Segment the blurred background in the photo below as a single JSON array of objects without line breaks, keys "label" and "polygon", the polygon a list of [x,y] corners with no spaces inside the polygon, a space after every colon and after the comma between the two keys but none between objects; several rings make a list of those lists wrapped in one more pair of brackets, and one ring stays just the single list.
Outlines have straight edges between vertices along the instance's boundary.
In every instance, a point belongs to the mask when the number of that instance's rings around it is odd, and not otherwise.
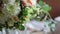
[{"label": "blurred background", "polygon": [[[60,0],[42,0],[51,6],[52,8],[50,12],[50,13],[52,17],[52,18],[56,18],[56,17],[60,16]],[[56,31],[51,33],[52,34],[60,34],[60,20],[57,24],[56,29]]]},{"label": "blurred background", "polygon": [[[45,2],[50,6],[53,8],[50,10],[50,14],[53,19],[56,19],[54,18],[59,17],[58,20],[56,28],[57,29],[53,32],[48,34],[60,34],[60,16],[59,18],[60,14],[60,0],[42,0]],[[35,34],[42,34],[42,32],[35,32],[37,33],[32,33]],[[24,34],[25,34],[25,33],[24,32]]]}]

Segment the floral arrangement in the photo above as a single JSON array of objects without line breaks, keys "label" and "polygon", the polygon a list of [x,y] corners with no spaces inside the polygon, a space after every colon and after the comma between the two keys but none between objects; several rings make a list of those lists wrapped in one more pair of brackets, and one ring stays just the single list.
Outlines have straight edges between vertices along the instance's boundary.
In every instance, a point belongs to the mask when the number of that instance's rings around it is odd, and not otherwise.
[{"label": "floral arrangement", "polygon": [[[24,28],[23,24],[28,22],[33,19],[35,19],[37,21],[44,21],[42,22],[46,21],[50,21],[50,25],[48,22],[49,26],[51,26],[51,24],[55,24],[55,22],[51,17],[49,13],[49,10],[51,10],[51,7],[41,0],[39,0],[37,3],[37,0],[0,0],[0,6],[1,4],[0,9],[0,28],[6,27],[7,28],[15,28],[20,30],[24,30]],[[52,28],[54,27],[52,27],[49,29],[54,30]]]}]

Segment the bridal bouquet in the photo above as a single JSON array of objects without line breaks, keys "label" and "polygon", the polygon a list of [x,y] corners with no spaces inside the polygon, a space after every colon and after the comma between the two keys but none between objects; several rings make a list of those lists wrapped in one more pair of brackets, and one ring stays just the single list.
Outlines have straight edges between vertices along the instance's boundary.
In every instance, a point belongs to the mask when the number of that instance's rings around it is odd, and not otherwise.
[{"label": "bridal bouquet", "polygon": [[[39,21],[43,21],[43,22],[47,21],[51,23],[48,23],[47,27],[48,26],[49,26],[52,32],[54,26],[56,25],[52,26],[52,24],[55,24],[55,22],[51,17],[49,13],[49,12],[51,9],[51,7],[47,4],[41,0],[37,1],[39,0],[0,0],[0,29],[4,27],[7,28],[12,28],[16,29],[23,30],[25,29],[24,24],[25,23],[26,23],[34,19],[34,20]],[[46,24],[45,22],[44,24]],[[52,20],[52,21],[51,22],[51,20]]]}]

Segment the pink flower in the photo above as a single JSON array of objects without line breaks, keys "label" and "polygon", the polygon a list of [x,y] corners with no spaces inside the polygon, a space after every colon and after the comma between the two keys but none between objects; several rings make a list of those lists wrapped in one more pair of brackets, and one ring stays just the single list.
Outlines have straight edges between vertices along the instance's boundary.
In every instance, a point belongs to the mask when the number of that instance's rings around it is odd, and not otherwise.
[{"label": "pink flower", "polygon": [[32,6],[32,2],[31,1],[33,0],[21,0],[22,5],[25,6]]}]

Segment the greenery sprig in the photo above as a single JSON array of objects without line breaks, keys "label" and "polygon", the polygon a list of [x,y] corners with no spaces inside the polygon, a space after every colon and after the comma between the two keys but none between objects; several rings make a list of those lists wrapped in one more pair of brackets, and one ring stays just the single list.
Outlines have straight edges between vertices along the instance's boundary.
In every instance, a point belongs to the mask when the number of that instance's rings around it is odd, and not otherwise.
[{"label": "greenery sprig", "polygon": [[[12,2],[12,5],[11,2],[9,1],[9,3],[5,3],[6,4],[6,6],[4,6],[4,11],[2,11],[4,14],[6,14],[6,17],[8,13],[8,17],[7,17],[7,20],[5,20],[4,24],[1,25],[0,28],[2,28],[1,26],[6,27],[6,28],[13,28],[14,27],[20,30],[24,30],[25,28],[23,24],[30,21],[30,20],[34,19],[38,21],[40,21],[41,20],[41,21],[47,21],[47,18],[45,18],[45,16],[49,16],[50,17],[50,19],[52,19],[49,13],[50,10],[51,10],[51,7],[41,0],[39,0],[36,6],[23,6],[21,0],[15,0],[14,2]],[[42,20],[41,19],[42,17],[44,17],[44,19],[42,19]],[[16,16],[16,12],[18,12]],[[47,14],[45,15],[45,14]],[[2,18],[0,17],[0,18]],[[4,1],[5,2],[5,1]],[[5,12],[5,13],[4,12]],[[0,15],[1,16],[1,15]],[[4,24],[5,24],[5,25]]]}]

